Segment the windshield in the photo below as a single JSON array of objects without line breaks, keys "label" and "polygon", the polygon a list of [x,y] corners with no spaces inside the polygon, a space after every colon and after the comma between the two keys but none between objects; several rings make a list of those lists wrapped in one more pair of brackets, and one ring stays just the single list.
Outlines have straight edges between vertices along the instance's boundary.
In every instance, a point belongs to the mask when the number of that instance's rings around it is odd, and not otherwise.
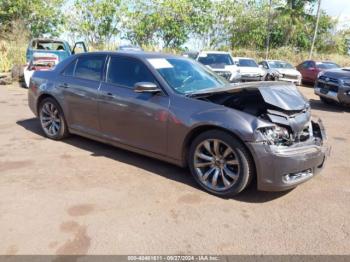
[{"label": "windshield", "polygon": [[317,68],[324,69],[331,69],[340,68],[340,66],[334,63],[328,62],[319,62],[321,63],[316,63]]},{"label": "windshield", "polygon": [[223,78],[210,71],[210,70],[196,62],[189,59],[171,58],[153,58],[151,59],[147,59],[150,64],[156,69],[169,85],[172,88],[177,92],[184,94],[186,94],[201,90],[214,88],[221,87],[229,83]]},{"label": "windshield", "polygon": [[294,69],[294,67],[290,64],[286,62],[280,61],[272,61],[268,62],[270,67],[272,68],[285,69]]},{"label": "windshield", "polygon": [[243,67],[258,67],[257,63],[254,60],[250,59],[239,59],[238,62],[238,66]]},{"label": "windshield", "polygon": [[199,62],[205,65],[221,64],[228,65],[233,65],[233,61],[230,55],[228,54],[201,54],[198,59]]}]

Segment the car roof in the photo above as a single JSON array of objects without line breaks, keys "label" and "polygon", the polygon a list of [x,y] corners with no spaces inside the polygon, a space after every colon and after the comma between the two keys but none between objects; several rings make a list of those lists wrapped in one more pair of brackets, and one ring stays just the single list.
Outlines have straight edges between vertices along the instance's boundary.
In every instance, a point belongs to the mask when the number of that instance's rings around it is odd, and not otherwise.
[{"label": "car roof", "polygon": [[239,59],[245,59],[254,60],[255,62],[255,59],[248,57],[233,57],[234,60]]},{"label": "car roof", "polygon": [[336,64],[336,62],[331,61],[327,61],[313,60],[306,60],[301,63],[309,62],[322,63],[331,63]]},{"label": "car roof", "polygon": [[282,60],[278,60],[270,59],[268,60],[264,60],[262,61],[271,62],[284,62],[288,63],[289,62]]},{"label": "car roof", "polygon": [[230,54],[230,52],[222,51],[203,51],[199,52],[199,54]]},{"label": "car roof", "polygon": [[33,41],[40,41],[55,42],[68,42],[62,39],[54,38],[34,38],[30,40]]},{"label": "car roof", "polygon": [[116,51],[100,51],[83,53],[77,54],[80,56],[98,55],[99,54],[107,55],[120,54],[125,55],[131,57],[147,59],[148,58],[184,58],[181,56],[158,52],[135,51],[132,50],[120,50]]}]

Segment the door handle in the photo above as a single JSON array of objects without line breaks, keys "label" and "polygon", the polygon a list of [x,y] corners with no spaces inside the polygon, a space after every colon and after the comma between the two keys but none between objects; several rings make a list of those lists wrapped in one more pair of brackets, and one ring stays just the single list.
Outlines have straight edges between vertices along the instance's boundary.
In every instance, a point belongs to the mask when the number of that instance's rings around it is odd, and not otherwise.
[{"label": "door handle", "polygon": [[59,87],[65,88],[69,88],[69,85],[66,83],[62,83],[64,84],[60,84]]}]

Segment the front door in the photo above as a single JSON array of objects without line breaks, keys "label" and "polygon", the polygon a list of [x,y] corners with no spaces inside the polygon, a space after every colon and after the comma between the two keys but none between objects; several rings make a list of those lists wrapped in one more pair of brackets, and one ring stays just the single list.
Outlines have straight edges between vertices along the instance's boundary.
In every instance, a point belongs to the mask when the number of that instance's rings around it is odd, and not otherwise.
[{"label": "front door", "polygon": [[159,85],[155,78],[148,68],[141,60],[116,55],[111,57],[108,66],[106,80],[101,84],[100,91],[100,98],[99,106],[101,129],[105,136],[120,143],[144,150],[160,154],[165,154],[167,141],[167,120],[169,104],[169,97],[164,93],[155,94],[147,93],[136,93],[133,89],[136,82],[151,82]]}]

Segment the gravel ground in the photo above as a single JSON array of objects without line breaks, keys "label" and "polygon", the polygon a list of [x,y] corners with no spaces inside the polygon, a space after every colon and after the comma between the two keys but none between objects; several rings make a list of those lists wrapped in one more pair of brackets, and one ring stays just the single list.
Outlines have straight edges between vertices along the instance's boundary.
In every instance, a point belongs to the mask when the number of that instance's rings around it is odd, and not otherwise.
[{"label": "gravel ground", "polygon": [[279,193],[258,192],[252,187],[235,198],[226,200],[205,193],[196,186],[188,170],[76,136],[58,142],[46,139],[40,129],[39,124],[27,106],[27,90],[16,85],[0,87],[0,254],[350,254],[350,110],[336,106],[328,106],[321,103],[310,87],[300,87],[301,91],[310,99],[313,117],[322,117],[333,150],[324,171],[317,177],[291,191]]}]

